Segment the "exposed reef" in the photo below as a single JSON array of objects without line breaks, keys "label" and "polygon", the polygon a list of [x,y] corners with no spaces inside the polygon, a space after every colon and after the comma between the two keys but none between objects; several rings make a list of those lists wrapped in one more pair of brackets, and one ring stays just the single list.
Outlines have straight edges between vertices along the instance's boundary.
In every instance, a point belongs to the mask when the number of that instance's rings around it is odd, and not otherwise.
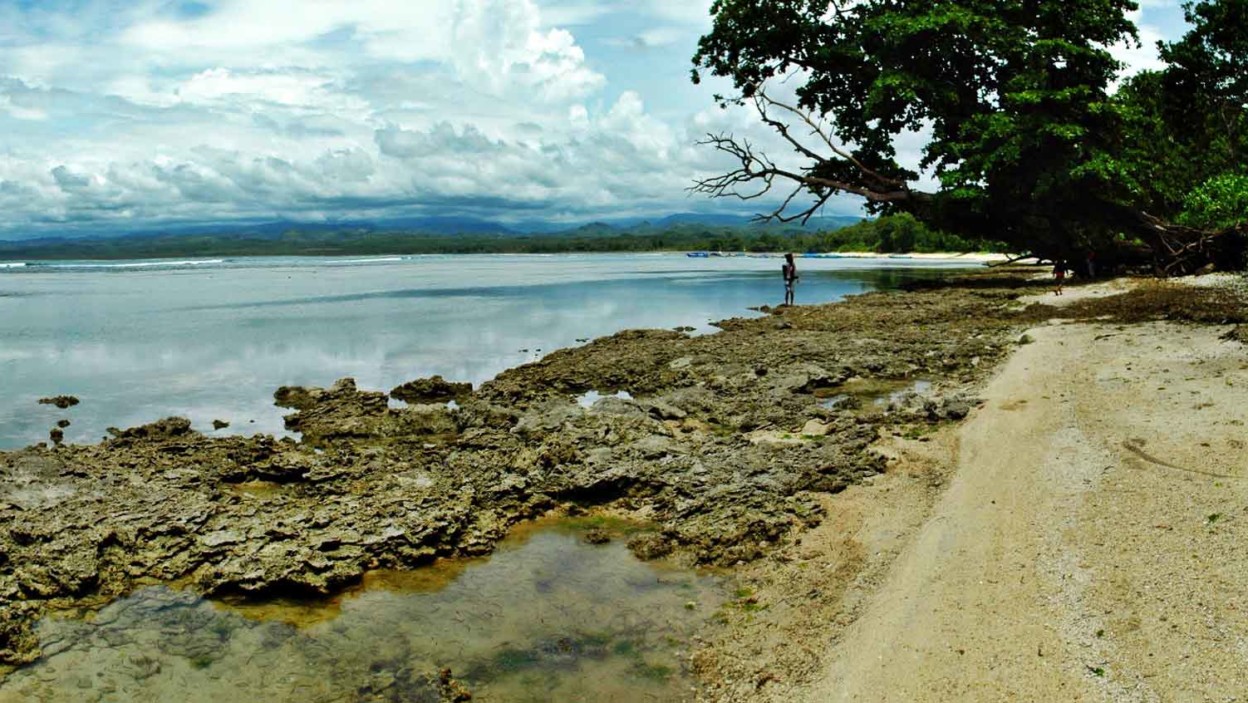
[{"label": "exposed reef", "polygon": [[[1019,291],[985,288],[868,294],[839,304],[781,309],[763,318],[724,320],[717,335],[694,336],[672,331],[625,331],[503,373],[478,388],[434,378],[417,380],[386,393],[359,389],[351,378],[325,388],[281,387],[276,403],[293,411],[284,420],[302,439],[203,435],[179,417],[120,431],[98,445],[39,446],[0,455],[0,660],[27,663],[39,655],[31,624],[47,608],[100,604],[148,583],[178,583],[205,595],[326,595],[355,582],[371,569],[416,567],[441,556],[487,554],[516,522],[559,508],[609,507],[645,517],[657,529],[629,540],[634,552],[647,559],[673,554],[700,564],[729,565],[758,558],[779,540],[821,519],[818,494],[837,491],[883,470],[884,460],[870,448],[885,427],[922,425],[964,417],[975,401],[952,392],[1006,352],[1029,314],[1015,303]],[[929,393],[899,395],[890,402],[825,403],[825,397],[886,380],[907,386],[915,378],[938,382]],[[586,409],[576,399],[588,392],[627,391],[631,397],[605,396]],[[391,398],[408,401],[407,407],[391,407]]]}]

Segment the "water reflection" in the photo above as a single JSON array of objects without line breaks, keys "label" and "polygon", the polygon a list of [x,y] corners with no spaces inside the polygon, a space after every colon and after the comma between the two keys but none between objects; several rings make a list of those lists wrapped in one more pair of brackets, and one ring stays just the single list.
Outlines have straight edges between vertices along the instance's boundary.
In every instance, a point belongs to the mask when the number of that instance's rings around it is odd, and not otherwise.
[{"label": "water reflection", "polygon": [[0,701],[309,701],[434,700],[427,677],[448,666],[479,701],[601,701],[678,700],[688,697],[690,681],[684,670],[690,636],[721,602],[721,588],[713,577],[639,562],[625,548],[618,526],[612,543],[591,546],[582,539],[585,526],[543,526],[508,542],[490,559],[450,562],[414,572],[375,575],[364,587],[326,604],[284,603],[240,607],[215,604],[166,588],[148,588],[105,608],[89,620],[50,618],[38,630],[47,656],[39,663],[11,674],[0,689]]},{"label": "water reflection", "polygon": [[[482,256],[371,259],[358,263],[297,259],[253,259],[168,268],[118,268],[114,264],[52,270],[32,267],[0,271],[0,447],[15,447],[43,440],[58,419],[70,418],[66,441],[96,441],[108,426],[132,426],[171,415],[188,416],[198,429],[210,431],[212,419],[230,421],[229,433],[282,432],[281,412],[271,405],[271,392],[280,385],[326,385],[343,376],[354,376],[361,387],[386,390],[413,378],[435,374],[478,383],[511,366],[533,360],[554,349],[627,328],[691,327],[709,332],[708,322],[748,314],[749,307],[781,301],[778,261],[767,259],[719,259],[696,261],[669,255],[577,255],[548,257]],[[883,260],[803,260],[798,303],[824,302],[940,272],[939,262],[912,264]],[[67,413],[35,405],[39,396],[76,394],[84,403]]]}]

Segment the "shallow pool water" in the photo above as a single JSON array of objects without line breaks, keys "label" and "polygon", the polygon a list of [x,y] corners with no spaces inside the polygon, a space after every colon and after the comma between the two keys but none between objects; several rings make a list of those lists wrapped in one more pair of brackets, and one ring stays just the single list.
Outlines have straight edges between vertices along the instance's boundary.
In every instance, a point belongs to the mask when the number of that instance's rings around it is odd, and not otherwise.
[{"label": "shallow pool water", "polygon": [[546,524],[519,532],[488,559],[448,561],[414,572],[372,574],[361,587],[329,601],[234,605],[203,600],[189,593],[158,587],[144,589],[84,619],[62,616],[45,619],[38,629],[46,655],[40,662],[10,674],[0,689],[0,701],[299,701],[437,701],[436,673],[446,667],[480,701],[663,701],[689,698],[692,683],[686,672],[690,638],[724,600],[718,577],[637,560],[626,548],[619,528],[610,544],[592,545],[585,540],[584,525]]},{"label": "shallow pool water", "polygon": [[874,379],[873,380],[853,381],[829,392],[831,394],[817,394],[819,405],[828,409],[839,409],[852,399],[856,399],[862,408],[876,410],[880,410],[900,401],[910,394],[926,395],[930,393],[934,385],[932,381],[924,379],[913,380],[905,379],[900,380]]}]

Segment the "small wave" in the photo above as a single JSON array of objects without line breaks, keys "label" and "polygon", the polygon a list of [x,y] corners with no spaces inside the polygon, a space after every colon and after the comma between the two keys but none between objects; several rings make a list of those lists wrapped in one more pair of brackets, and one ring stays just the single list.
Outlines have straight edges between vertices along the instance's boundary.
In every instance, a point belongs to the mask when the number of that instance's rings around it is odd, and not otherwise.
[{"label": "small wave", "polygon": [[26,262],[0,262],[0,269],[10,269],[23,268],[27,266]]},{"label": "small wave", "polygon": [[186,267],[209,265],[216,265],[226,263],[226,259],[212,259],[208,260],[160,261],[127,262],[123,263],[63,263],[47,264],[46,268],[83,269],[119,269],[142,268],[154,268],[159,267],[163,268]]},{"label": "small wave", "polygon": [[405,260],[404,257],[395,256],[395,257],[362,258],[356,259],[332,260],[324,263],[331,264],[346,264],[369,263],[382,263],[401,262]]}]

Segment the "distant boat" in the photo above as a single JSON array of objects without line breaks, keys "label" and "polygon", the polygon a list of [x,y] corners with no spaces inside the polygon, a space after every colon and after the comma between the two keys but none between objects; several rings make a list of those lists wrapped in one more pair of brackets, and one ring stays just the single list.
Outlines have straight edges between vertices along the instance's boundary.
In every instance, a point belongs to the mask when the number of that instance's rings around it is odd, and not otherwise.
[{"label": "distant boat", "polygon": [[688,252],[686,255],[693,258],[709,258],[710,255],[709,252],[703,251],[699,251],[695,252]]}]

